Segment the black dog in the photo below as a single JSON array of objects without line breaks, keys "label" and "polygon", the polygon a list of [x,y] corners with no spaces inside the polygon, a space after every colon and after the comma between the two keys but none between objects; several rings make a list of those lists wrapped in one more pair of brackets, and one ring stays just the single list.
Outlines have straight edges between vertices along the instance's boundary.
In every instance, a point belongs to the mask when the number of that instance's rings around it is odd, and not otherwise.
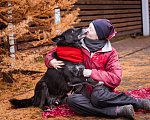
[{"label": "black dog", "polygon": [[[45,74],[37,84],[36,84],[34,96],[29,99],[25,99],[21,100],[14,99],[8,100],[17,108],[23,108],[31,106],[36,106],[40,107],[43,111],[50,111],[44,106],[56,105],[54,106],[64,104],[68,93],[73,89],[73,86],[79,86],[77,90],[78,91],[82,91],[86,89],[82,89],[82,85],[87,83],[90,84],[94,85],[98,85],[97,82],[90,78],[84,78],[83,73],[84,67],[85,69],[84,64],[79,62],[75,63],[71,61],[63,59],[57,56],[57,52],[55,52],[51,55],[58,60],[62,60],[65,64],[66,65],[62,68],[57,70],[53,68],[48,68]],[[73,28],[67,30],[60,35],[52,39],[55,43],[56,41],[57,46],[69,46],[75,48],[81,48],[80,40],[85,37],[86,33],[85,29],[83,28],[77,29]]]}]

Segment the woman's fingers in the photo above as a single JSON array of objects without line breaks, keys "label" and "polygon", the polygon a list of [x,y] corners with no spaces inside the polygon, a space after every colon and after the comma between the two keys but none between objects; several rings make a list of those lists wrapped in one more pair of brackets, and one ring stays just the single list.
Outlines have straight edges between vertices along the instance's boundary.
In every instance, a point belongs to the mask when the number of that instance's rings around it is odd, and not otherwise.
[{"label": "woman's fingers", "polygon": [[55,69],[59,68],[63,68],[61,67],[65,64],[61,61],[58,61],[55,66]]},{"label": "woman's fingers", "polygon": [[58,65],[64,65],[64,62],[62,61],[57,61]]},{"label": "woman's fingers", "polygon": [[63,65],[65,65],[63,61],[59,61],[55,59],[54,59],[50,61],[50,65],[54,67],[55,69],[62,68]]},{"label": "woman's fingers", "polygon": [[64,65],[63,61],[57,61],[56,65],[58,66],[56,67],[62,68],[63,64]]}]

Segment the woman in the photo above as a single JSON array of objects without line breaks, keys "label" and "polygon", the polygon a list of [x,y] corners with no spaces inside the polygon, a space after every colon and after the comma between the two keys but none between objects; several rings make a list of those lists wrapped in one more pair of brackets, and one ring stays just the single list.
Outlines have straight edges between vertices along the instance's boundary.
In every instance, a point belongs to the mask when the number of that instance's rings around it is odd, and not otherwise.
[{"label": "woman", "polygon": [[[122,92],[121,92],[117,94],[116,93],[112,91],[120,84],[122,76],[122,69],[119,63],[117,51],[111,46],[109,39],[111,39],[116,33],[112,24],[109,20],[105,19],[98,19],[93,21],[92,21],[87,29],[87,37],[82,40],[81,39],[82,45],[82,49],[81,47],[83,58],[83,60],[82,60],[85,65],[86,70],[85,68],[82,74],[86,77],[90,77],[95,80],[98,81],[103,81],[104,83],[103,87],[98,87],[94,88],[90,85],[86,85],[86,88],[90,96],[90,99],[85,97],[81,94],[72,94],[68,96],[67,103],[70,108],[71,109],[77,113],[86,116],[104,116],[116,118],[117,117],[127,117],[131,119],[134,119],[134,110],[141,109],[145,110],[150,111],[150,101],[147,99],[136,99]],[[60,66],[65,64],[61,61],[58,61],[51,56],[52,52],[56,50],[54,48],[53,50],[49,52],[45,58],[45,63],[48,68],[53,67],[56,69],[62,67]]]}]

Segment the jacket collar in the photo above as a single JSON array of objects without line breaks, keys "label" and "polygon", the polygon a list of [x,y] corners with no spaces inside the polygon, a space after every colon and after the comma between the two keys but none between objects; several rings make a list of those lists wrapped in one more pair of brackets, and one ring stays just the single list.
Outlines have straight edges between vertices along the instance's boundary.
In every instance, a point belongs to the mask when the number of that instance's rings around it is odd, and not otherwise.
[{"label": "jacket collar", "polygon": [[[108,39],[104,47],[98,51],[96,52],[107,52],[112,51],[112,47],[110,41]],[[88,48],[86,46],[83,39],[81,41],[81,46],[90,52]]]},{"label": "jacket collar", "polygon": [[103,47],[101,52],[107,52],[112,51],[112,47],[110,41],[108,39],[107,41],[104,47]]}]

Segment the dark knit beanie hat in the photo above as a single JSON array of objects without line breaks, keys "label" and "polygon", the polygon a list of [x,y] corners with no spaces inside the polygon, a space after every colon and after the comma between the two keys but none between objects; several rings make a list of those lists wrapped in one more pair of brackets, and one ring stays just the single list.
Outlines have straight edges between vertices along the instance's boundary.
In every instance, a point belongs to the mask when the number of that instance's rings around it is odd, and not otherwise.
[{"label": "dark knit beanie hat", "polygon": [[99,40],[106,40],[111,39],[114,35],[115,37],[116,32],[112,24],[109,20],[105,19],[99,19],[92,21],[92,22],[94,26]]}]

